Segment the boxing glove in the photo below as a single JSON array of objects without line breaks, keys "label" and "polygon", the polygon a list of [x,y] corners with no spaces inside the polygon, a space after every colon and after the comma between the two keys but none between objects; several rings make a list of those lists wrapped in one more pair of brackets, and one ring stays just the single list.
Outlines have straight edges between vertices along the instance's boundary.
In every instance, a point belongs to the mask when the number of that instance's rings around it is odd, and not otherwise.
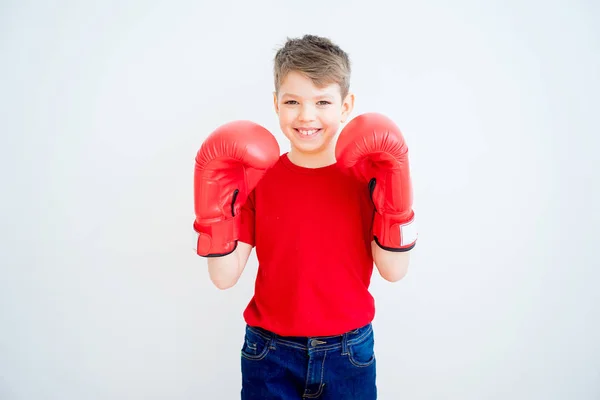
[{"label": "boxing glove", "polygon": [[197,153],[195,160],[194,186],[195,219],[193,227],[197,235],[196,252],[199,256],[210,257],[224,256],[234,251],[237,246],[240,228],[240,211],[248,196],[269,168],[276,163],[280,155],[280,150],[276,139],[266,128],[249,121],[234,121],[219,127],[206,138]]},{"label": "boxing glove", "polygon": [[368,113],[356,117],[347,124],[339,135],[335,151],[338,162],[354,176],[362,181],[367,185],[376,210],[372,228],[374,239],[379,247],[391,251],[407,251],[415,246],[417,235],[412,206],[413,197],[408,155],[408,149],[400,129],[386,116],[375,113]]}]

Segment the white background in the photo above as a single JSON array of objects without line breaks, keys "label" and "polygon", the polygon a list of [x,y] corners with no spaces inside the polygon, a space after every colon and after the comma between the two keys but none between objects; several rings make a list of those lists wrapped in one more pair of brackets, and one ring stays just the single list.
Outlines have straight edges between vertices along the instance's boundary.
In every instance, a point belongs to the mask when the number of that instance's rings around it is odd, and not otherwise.
[{"label": "white background", "polygon": [[257,264],[254,254],[241,281],[231,290],[219,291],[209,282],[205,260],[193,254],[193,160],[202,141],[216,126],[233,119],[252,119],[276,133],[283,152],[288,150],[272,107],[272,59],[286,38],[311,33],[330,37],[350,54],[353,64],[352,89],[358,97],[354,115],[373,110],[389,115],[403,129],[409,145],[420,236],[406,279],[392,285],[375,274],[372,289],[377,301],[376,342],[380,399],[532,400],[600,398],[599,191],[598,139],[600,47],[598,2],[497,1],[493,2],[261,1],[114,1],[3,1],[0,5],[0,160],[1,166],[0,399],[239,399],[243,311],[252,294]]}]

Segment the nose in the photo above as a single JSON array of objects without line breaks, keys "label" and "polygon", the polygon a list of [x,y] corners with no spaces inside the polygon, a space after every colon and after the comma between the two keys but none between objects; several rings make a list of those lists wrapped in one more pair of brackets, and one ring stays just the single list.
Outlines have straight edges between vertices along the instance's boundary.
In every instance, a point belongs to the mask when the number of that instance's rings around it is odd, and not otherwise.
[{"label": "nose", "polygon": [[301,109],[299,117],[299,120],[304,122],[308,121],[312,121],[315,119],[315,115],[316,115],[314,107],[310,104],[304,104]]}]

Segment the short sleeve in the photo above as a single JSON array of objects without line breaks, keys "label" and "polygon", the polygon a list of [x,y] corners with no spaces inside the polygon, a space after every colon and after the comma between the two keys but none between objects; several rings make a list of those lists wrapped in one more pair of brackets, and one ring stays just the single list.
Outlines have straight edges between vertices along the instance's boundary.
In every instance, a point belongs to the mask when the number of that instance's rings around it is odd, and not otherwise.
[{"label": "short sleeve", "polygon": [[239,241],[246,243],[254,247],[255,245],[255,193],[253,190],[249,195],[244,205],[242,206],[240,220],[241,218],[241,226],[239,238]]}]

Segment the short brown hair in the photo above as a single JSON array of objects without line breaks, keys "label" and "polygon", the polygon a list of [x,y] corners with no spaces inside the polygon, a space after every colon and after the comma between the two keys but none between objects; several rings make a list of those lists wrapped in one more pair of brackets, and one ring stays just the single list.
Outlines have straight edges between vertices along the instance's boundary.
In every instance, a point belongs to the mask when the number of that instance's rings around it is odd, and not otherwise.
[{"label": "short brown hair", "polygon": [[311,79],[316,86],[321,87],[335,82],[340,85],[342,100],[346,97],[349,91],[350,84],[351,68],[348,54],[330,40],[330,39],[313,35],[305,35],[301,38],[288,38],[285,44],[277,51],[274,61],[274,71],[275,89],[278,94],[281,84],[289,72],[296,71]]}]

